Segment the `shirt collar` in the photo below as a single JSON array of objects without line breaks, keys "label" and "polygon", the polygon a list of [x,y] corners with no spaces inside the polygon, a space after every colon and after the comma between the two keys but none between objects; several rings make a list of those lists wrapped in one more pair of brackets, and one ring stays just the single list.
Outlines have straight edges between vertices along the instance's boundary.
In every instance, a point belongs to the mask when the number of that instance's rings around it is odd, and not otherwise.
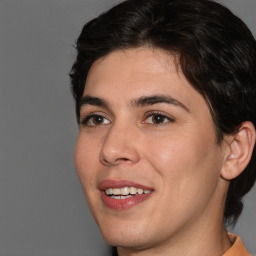
[{"label": "shirt collar", "polygon": [[249,252],[246,249],[240,237],[233,234],[229,233],[229,236],[231,240],[233,243],[232,247],[222,256],[250,256]]}]

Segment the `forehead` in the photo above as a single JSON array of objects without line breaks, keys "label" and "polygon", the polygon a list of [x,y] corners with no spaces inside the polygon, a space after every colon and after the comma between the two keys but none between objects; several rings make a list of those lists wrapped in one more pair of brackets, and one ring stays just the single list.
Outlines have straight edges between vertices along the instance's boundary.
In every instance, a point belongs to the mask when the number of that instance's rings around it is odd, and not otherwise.
[{"label": "forehead", "polygon": [[182,102],[183,101],[189,108],[193,107],[194,102],[199,102],[203,105],[208,108],[207,104],[203,98],[191,85],[186,79],[180,70],[175,57],[172,55],[162,50],[149,48],[135,48],[133,49],[121,50],[115,51],[94,62],[89,71],[85,85],[84,96],[88,95],[88,94],[93,96],[107,98],[111,101],[116,101],[119,105],[120,101],[124,101],[150,94],[166,94]]},{"label": "forehead", "polygon": [[[174,61],[176,61],[176,55],[171,54],[168,52],[158,48],[147,47],[142,47],[123,49],[113,51],[99,59],[94,62],[91,69],[96,65],[99,66],[100,63],[112,62],[113,66],[115,62],[117,65],[119,60],[125,60],[126,67],[133,66],[139,68],[139,67],[146,72],[151,72],[155,73],[162,72],[163,67],[170,71],[177,71],[177,65],[174,65]],[[113,67],[119,68],[119,65]],[[110,67],[110,69],[114,66]],[[136,62],[133,61],[136,60]]]},{"label": "forehead", "polygon": [[128,85],[132,89],[135,82],[138,90],[138,84],[142,87],[147,84],[148,85],[156,82],[157,78],[159,80],[159,84],[163,81],[166,74],[173,75],[181,79],[185,78],[178,69],[173,56],[159,49],[145,48],[136,48],[132,49],[115,51],[95,61],[89,70],[86,82],[85,90],[96,89],[97,86],[106,86],[112,84],[120,84],[116,88],[116,90],[124,84]]}]

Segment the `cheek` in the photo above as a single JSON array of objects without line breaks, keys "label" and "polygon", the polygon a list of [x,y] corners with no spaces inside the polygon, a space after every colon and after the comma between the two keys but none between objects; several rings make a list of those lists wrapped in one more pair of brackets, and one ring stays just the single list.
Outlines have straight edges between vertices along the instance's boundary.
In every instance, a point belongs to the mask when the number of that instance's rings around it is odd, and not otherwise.
[{"label": "cheek", "polygon": [[178,169],[186,170],[193,169],[192,167],[201,166],[205,164],[209,164],[213,160],[212,158],[219,152],[218,147],[216,144],[215,134],[211,126],[210,129],[200,129],[200,127],[189,126],[187,129],[180,130],[176,129],[170,132],[165,134],[161,137],[152,140],[148,145],[151,145],[151,155],[154,159],[158,159],[159,164],[163,165],[163,170]]},{"label": "cheek", "polygon": [[202,192],[205,190],[213,190],[219,177],[221,159],[220,150],[216,144],[214,135],[209,138],[209,136],[205,137],[202,133],[199,134],[190,130],[188,137],[185,133],[174,136],[165,136],[165,138],[159,139],[156,141],[150,141],[152,142],[147,144],[150,145],[148,158],[150,163],[162,178],[165,189],[172,189],[172,193],[176,193],[177,197],[181,197],[186,193],[190,194]]},{"label": "cheek", "polygon": [[99,168],[99,157],[97,153],[98,149],[96,145],[98,143],[92,143],[89,138],[80,133],[77,140],[74,159],[75,163],[76,170],[84,192],[85,197],[91,212],[94,217],[96,213],[95,210],[99,207],[97,186],[97,181],[96,179]]},{"label": "cheek", "polygon": [[173,138],[169,141],[166,140],[161,142],[161,147],[157,145],[160,141],[155,144],[152,141],[150,149],[152,153],[149,161],[151,165],[158,174],[162,180],[158,188],[161,193],[161,200],[166,203],[161,204],[160,212],[167,212],[171,213],[170,218],[166,219],[166,226],[173,225],[173,220],[175,219],[177,225],[190,219],[195,219],[206,209],[209,202],[213,198],[218,182],[220,165],[216,164],[220,159],[218,154],[219,150],[215,144],[208,141],[200,140],[196,139],[195,137],[190,139],[183,136],[183,139],[179,138]]},{"label": "cheek", "polygon": [[83,186],[84,190],[87,189],[87,184],[90,186],[96,182],[92,182],[95,178],[97,167],[99,161],[99,157],[97,153],[96,153],[98,150],[97,143],[93,143],[85,136],[80,131],[77,141],[75,150],[75,154],[74,158],[76,170],[79,178]]},{"label": "cheek", "polygon": [[193,138],[187,138],[184,136],[176,135],[178,136],[168,136],[168,135],[161,138],[157,138],[156,140],[152,139],[147,145],[148,156],[149,160],[156,170],[158,170],[160,174],[164,175],[168,175],[172,173],[174,175],[175,173],[179,174],[188,171],[188,167],[195,164],[199,161],[204,158],[205,146],[197,144]]}]

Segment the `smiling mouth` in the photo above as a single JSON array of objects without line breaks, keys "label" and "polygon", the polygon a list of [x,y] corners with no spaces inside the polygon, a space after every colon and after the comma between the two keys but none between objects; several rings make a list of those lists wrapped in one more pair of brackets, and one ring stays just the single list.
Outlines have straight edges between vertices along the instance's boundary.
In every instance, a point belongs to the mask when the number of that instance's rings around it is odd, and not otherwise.
[{"label": "smiling mouth", "polygon": [[127,210],[143,202],[151,197],[154,193],[154,189],[138,183],[132,181],[126,180],[115,180],[107,179],[100,182],[98,187],[101,195],[101,199],[104,206],[113,210]]},{"label": "smiling mouth", "polygon": [[105,194],[109,197],[113,198],[114,199],[125,199],[145,194],[149,194],[153,192],[152,190],[145,190],[140,188],[132,187],[123,187],[121,188],[109,188],[105,189]]}]

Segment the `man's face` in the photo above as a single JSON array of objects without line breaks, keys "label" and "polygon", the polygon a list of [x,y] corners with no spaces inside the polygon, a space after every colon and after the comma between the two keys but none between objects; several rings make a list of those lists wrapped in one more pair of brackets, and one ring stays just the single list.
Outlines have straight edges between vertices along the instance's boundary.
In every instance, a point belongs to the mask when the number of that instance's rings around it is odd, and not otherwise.
[{"label": "man's face", "polygon": [[173,58],[162,51],[142,48],[113,52],[93,64],[88,75],[84,92],[84,99],[81,106],[81,122],[75,155],[75,162],[78,174],[82,184],[89,207],[100,228],[103,236],[110,244],[127,247],[146,248],[161,243],[185,239],[185,234],[192,232],[199,232],[211,222],[220,218],[224,196],[224,190],[221,184],[220,172],[223,164],[224,152],[223,145],[217,145],[213,121],[206,103],[202,96],[191,86],[181,73],[177,71]]}]

